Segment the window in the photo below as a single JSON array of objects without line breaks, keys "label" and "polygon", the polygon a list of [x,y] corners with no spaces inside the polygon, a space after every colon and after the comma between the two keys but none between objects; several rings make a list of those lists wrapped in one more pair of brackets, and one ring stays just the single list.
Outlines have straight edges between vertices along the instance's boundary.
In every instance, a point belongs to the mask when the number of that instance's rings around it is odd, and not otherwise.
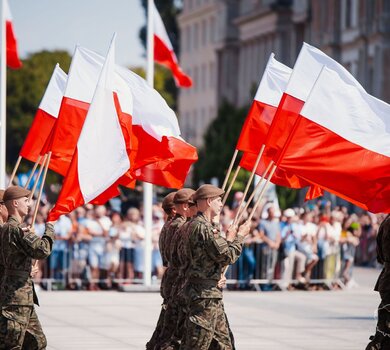
[{"label": "window", "polygon": [[207,22],[208,21],[204,20],[202,22],[202,46],[206,46],[207,44],[207,34],[208,36],[207,29]]},{"label": "window", "polygon": [[198,49],[199,41],[199,27],[198,23],[195,23],[194,27],[193,31],[194,29],[193,36],[193,47],[195,50]]}]

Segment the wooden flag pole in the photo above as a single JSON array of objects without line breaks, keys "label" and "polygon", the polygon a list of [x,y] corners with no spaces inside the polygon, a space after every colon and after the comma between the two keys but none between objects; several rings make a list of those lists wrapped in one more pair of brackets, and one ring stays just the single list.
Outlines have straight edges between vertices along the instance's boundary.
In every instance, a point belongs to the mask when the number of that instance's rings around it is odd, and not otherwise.
[{"label": "wooden flag pole", "polygon": [[[45,154],[40,168],[36,179],[34,183],[34,185],[31,191],[29,198],[31,200],[34,194],[38,183],[43,170],[45,166],[48,155],[49,154]],[[49,164],[48,162],[47,164]]]},{"label": "wooden flag pole", "polygon": [[36,162],[35,163],[27,181],[24,187],[26,189],[27,189],[32,179],[38,165],[40,161],[42,156],[40,155],[39,155]]},{"label": "wooden flag pole", "polygon": [[248,221],[250,221],[252,218],[263,197],[264,194],[274,173],[276,170],[277,166],[275,165],[274,165],[268,177],[264,187],[263,187],[255,204],[247,220]]},{"label": "wooden flag pole", "polygon": [[265,146],[265,144],[263,144],[259,152],[255,163],[251,173],[250,178],[249,178],[242,198],[238,206],[238,210],[237,214],[240,212],[242,205],[245,199],[254,176],[259,163],[264,152]]},{"label": "wooden flag pole", "polygon": [[225,205],[226,201],[231,190],[239,172],[241,168],[239,165],[238,165],[228,188],[223,198],[222,204]]},{"label": "wooden flag pole", "polygon": [[233,224],[236,224],[241,218],[243,214],[248,208],[258,190],[262,185],[263,184],[263,180],[265,179],[267,174],[271,168],[274,163],[275,162],[271,161],[264,172],[261,177],[261,179],[256,186],[244,207],[240,206],[238,211],[234,220]]},{"label": "wooden flag pole", "polygon": [[31,227],[34,228],[34,226],[35,222],[39,207],[41,197],[43,190],[44,185],[47,173],[50,160],[51,156],[51,152],[49,152],[45,163],[43,163],[41,168],[41,170],[43,166],[45,168],[43,176],[41,185],[40,187],[38,196],[32,219],[32,222]]},{"label": "wooden flag pole", "polygon": [[20,164],[22,158],[19,154],[19,156],[15,165],[12,173],[7,187],[10,187],[11,186],[16,174],[18,168]]},{"label": "wooden flag pole", "polygon": [[233,166],[238,154],[238,150],[236,149],[233,155],[228,169],[222,186],[222,190],[225,190],[228,180],[229,177],[232,170]]}]

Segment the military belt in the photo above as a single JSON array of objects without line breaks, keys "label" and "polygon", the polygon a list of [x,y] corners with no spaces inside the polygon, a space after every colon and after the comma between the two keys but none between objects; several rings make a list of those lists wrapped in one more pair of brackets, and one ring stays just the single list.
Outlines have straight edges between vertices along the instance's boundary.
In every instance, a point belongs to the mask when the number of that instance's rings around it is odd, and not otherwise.
[{"label": "military belt", "polygon": [[192,283],[196,284],[197,283],[208,284],[212,284],[216,286],[218,284],[218,280],[214,279],[210,279],[196,278],[189,278],[189,282]]},{"label": "military belt", "polygon": [[5,270],[4,274],[8,276],[16,276],[25,278],[26,277],[30,277],[30,272],[28,271],[21,270],[5,269]]}]

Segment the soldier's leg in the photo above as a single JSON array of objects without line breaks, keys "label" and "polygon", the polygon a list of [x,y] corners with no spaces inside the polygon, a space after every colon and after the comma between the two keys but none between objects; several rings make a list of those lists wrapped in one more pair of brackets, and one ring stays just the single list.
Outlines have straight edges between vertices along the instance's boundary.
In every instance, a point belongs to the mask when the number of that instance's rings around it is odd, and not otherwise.
[{"label": "soldier's leg", "polygon": [[25,306],[5,306],[1,308],[0,319],[0,350],[18,350],[22,349],[22,345],[24,340],[27,327],[31,313],[31,307]]},{"label": "soldier's leg", "polygon": [[168,302],[166,311],[164,317],[163,325],[156,348],[156,349],[160,350],[170,350],[176,348],[173,346],[171,346],[171,339],[175,331],[178,315],[178,306],[176,302],[173,298],[170,298]]},{"label": "soldier's leg", "polygon": [[378,318],[376,332],[374,336],[370,337],[371,342],[367,345],[366,350],[385,350],[390,349],[390,293],[385,294],[381,293],[381,298],[382,300],[378,308]]},{"label": "soldier's leg", "polygon": [[41,325],[35,310],[33,307],[24,340],[22,349],[29,350],[42,350],[46,349],[47,341],[45,336]]},{"label": "soldier's leg", "polygon": [[216,325],[219,307],[219,299],[197,299],[190,303],[188,316],[186,326],[186,334],[184,342],[179,349],[188,350],[208,350],[213,339]]},{"label": "soldier's leg", "polygon": [[161,332],[164,319],[165,315],[165,307],[166,309],[165,303],[163,303],[157,324],[152,336],[148,343],[146,345],[146,349],[149,350],[154,350],[155,347],[158,341],[159,336]]},{"label": "soldier's leg", "polygon": [[234,348],[233,341],[234,343],[233,335],[229,326],[228,320],[226,315],[224,311],[224,307],[221,299],[218,304],[217,320],[215,326],[215,331],[211,345],[209,349],[212,350],[233,350]]}]

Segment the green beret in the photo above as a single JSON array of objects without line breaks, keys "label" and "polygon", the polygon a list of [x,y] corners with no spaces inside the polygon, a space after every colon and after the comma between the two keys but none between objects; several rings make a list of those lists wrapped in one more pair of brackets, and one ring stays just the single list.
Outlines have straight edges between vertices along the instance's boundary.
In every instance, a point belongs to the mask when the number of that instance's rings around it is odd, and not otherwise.
[{"label": "green beret", "polygon": [[5,190],[4,192],[4,190],[0,190],[0,204],[4,203],[4,202],[3,198]]},{"label": "green beret", "polygon": [[200,186],[196,192],[194,193],[193,198],[194,201],[197,201],[201,199],[213,198],[216,197],[221,196],[225,193],[224,192],[223,190],[213,185],[209,184],[205,184],[201,186]]},{"label": "green beret", "polygon": [[195,192],[193,189],[188,188],[184,188],[177,191],[173,199],[174,204],[187,203],[190,201],[191,197]]},{"label": "green beret", "polygon": [[11,186],[5,190],[3,197],[3,201],[5,202],[11,200],[12,200],[30,196],[30,191],[19,186]]},{"label": "green beret", "polygon": [[172,192],[165,196],[162,203],[162,207],[164,211],[167,211],[173,208],[174,208],[174,206],[173,199],[176,193],[177,192]]}]

